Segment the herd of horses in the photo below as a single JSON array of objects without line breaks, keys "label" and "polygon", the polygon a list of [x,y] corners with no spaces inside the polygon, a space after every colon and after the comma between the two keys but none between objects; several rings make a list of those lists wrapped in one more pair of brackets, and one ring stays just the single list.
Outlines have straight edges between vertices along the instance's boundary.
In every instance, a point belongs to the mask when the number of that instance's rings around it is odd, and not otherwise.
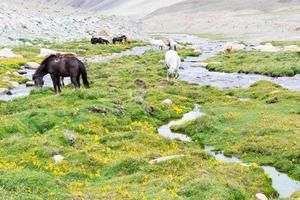
[{"label": "herd of horses", "polygon": [[[106,38],[102,36],[103,37],[95,37],[91,38],[91,44],[110,44],[109,40]],[[119,37],[115,37],[112,39],[112,43],[114,44],[119,43],[128,44],[130,43],[127,36],[125,35],[123,35]]]},{"label": "herd of horses", "polygon": [[[84,86],[88,88],[89,84],[86,67],[83,62],[78,59],[75,54],[63,54],[59,53],[57,54],[53,54],[44,59],[38,69],[34,73],[32,78],[36,87],[43,87],[44,83],[43,79],[45,75],[50,74],[52,80],[55,93],[61,92],[61,86],[64,86],[63,79],[65,77],[70,77],[71,81],[75,88],[80,88],[80,78],[81,76]],[[174,79],[178,78],[179,74],[178,73],[181,60],[176,51],[177,49],[177,44],[174,40],[166,39],[164,40],[151,40],[150,43],[154,46],[158,46],[160,49],[169,48],[165,55],[165,61],[168,71],[167,75],[167,79]],[[113,38],[111,43],[115,44],[118,43],[129,44],[128,37],[123,34],[122,36]],[[93,37],[91,40],[91,44],[109,44],[109,42],[106,38],[100,37]]]}]

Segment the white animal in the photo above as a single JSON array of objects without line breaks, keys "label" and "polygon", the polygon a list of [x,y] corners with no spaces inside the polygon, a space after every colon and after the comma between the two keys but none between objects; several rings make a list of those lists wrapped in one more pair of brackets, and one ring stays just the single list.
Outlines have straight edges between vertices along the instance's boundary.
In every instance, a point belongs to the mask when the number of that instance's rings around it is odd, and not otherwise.
[{"label": "white animal", "polygon": [[175,50],[176,52],[177,48],[177,44],[174,40],[170,39],[170,50]]},{"label": "white animal", "polygon": [[181,62],[181,60],[177,52],[173,50],[170,50],[166,52],[165,57],[165,62],[167,66],[168,70],[167,77],[168,80],[172,78],[177,79],[179,75],[179,73],[178,73]]},{"label": "white animal", "polygon": [[162,50],[167,48],[167,47],[163,41],[161,40],[151,39],[150,42],[152,45],[157,46]]}]

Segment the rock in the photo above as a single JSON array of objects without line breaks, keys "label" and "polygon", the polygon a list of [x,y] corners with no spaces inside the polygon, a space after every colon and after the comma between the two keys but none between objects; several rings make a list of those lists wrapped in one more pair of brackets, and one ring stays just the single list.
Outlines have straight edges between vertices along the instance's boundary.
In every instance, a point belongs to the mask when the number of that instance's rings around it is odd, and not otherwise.
[{"label": "rock", "polygon": [[50,55],[59,53],[63,53],[64,52],[59,52],[54,50],[42,48],[40,50],[40,55],[39,53],[38,57],[45,57]]},{"label": "rock", "polygon": [[266,101],[267,104],[273,104],[281,102],[280,101],[278,97],[273,97],[275,98],[272,98]]},{"label": "rock", "polygon": [[260,45],[253,48],[256,50],[258,50],[264,52],[277,52],[281,50],[279,48],[274,46],[270,43],[268,43],[264,45]]},{"label": "rock", "polygon": [[138,80],[135,80],[135,84],[137,88],[147,89],[147,84],[145,83],[146,82],[140,79],[136,79]]},{"label": "rock", "polygon": [[258,193],[255,195],[258,200],[268,200],[268,199],[265,195],[261,193]]},{"label": "rock", "polygon": [[209,174],[210,173],[206,170],[197,170],[196,172],[200,175],[204,176],[208,176]]},{"label": "rock", "polygon": [[167,106],[171,106],[173,104],[172,100],[168,99],[164,99],[166,100],[162,101],[163,104]]},{"label": "rock", "polygon": [[26,83],[26,87],[31,87],[35,86],[35,85],[34,81],[27,81]]},{"label": "rock", "polygon": [[5,94],[9,91],[8,90],[7,88],[0,88],[0,94]]},{"label": "rock", "polygon": [[77,138],[75,134],[73,133],[75,132],[70,131],[66,131],[64,134],[66,138],[72,147],[75,143]]},{"label": "rock", "polygon": [[14,88],[18,87],[19,85],[19,83],[14,81],[8,81],[9,84]]},{"label": "rock", "polygon": [[202,67],[206,67],[204,68],[208,67],[208,63],[202,62],[201,62],[198,64]]},{"label": "rock", "polygon": [[291,46],[286,46],[284,47],[284,51],[285,51],[300,52],[300,47],[296,45],[289,45]]},{"label": "rock", "polygon": [[62,163],[63,159],[64,161],[64,157],[61,155],[56,155],[54,156],[53,157],[53,158],[55,162],[55,164],[59,164]]},{"label": "rock", "polygon": [[2,81],[4,82],[6,82],[10,81],[10,77],[6,76],[3,76]]},{"label": "rock", "polygon": [[93,107],[89,108],[89,111],[93,113],[97,113],[103,116],[105,116],[107,113],[107,109],[105,108],[104,108]]},{"label": "rock", "polygon": [[189,66],[194,67],[201,67],[203,66],[199,63],[193,63]]},{"label": "rock", "polygon": [[148,114],[153,115],[155,112],[155,108],[152,106],[151,106],[146,109],[146,110]]},{"label": "rock", "polygon": [[38,68],[40,65],[37,63],[33,62],[29,62],[27,63],[23,66],[27,69],[34,69],[34,70]]},{"label": "rock", "polygon": [[243,44],[234,44],[233,49],[233,51],[240,51],[245,50],[246,46]]},{"label": "rock", "polygon": [[209,62],[208,65],[212,64],[213,65],[220,65],[222,63],[220,62]]},{"label": "rock", "polygon": [[13,72],[13,75],[17,77],[23,77],[17,72]]},{"label": "rock", "polygon": [[17,71],[17,73],[19,73],[21,75],[27,74],[27,71],[25,70],[21,70],[23,69]]},{"label": "rock", "polygon": [[14,53],[13,53],[12,49],[7,48],[3,48],[5,49],[0,50],[0,57],[5,58],[23,58],[23,57],[22,55],[18,55]]},{"label": "rock", "polygon": [[184,156],[182,153],[181,155],[177,155],[162,157],[157,159],[151,160],[150,159],[149,164],[151,164],[151,165],[163,162],[174,159],[179,158]]},{"label": "rock", "polygon": [[13,94],[9,89],[6,93],[6,95],[13,95]]}]

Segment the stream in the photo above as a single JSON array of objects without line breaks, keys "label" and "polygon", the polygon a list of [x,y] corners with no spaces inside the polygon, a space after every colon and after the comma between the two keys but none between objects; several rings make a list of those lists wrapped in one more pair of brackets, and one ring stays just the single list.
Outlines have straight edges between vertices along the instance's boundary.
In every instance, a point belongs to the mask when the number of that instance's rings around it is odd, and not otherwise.
[{"label": "stream", "polygon": [[[272,180],[272,186],[278,193],[280,198],[287,198],[300,189],[300,182],[289,178],[287,174],[279,172],[276,168],[269,166],[261,166],[265,173],[269,175]],[[191,142],[193,138],[191,138],[186,135],[178,133],[173,133],[171,129],[172,126],[179,126],[184,124],[190,121],[193,121],[202,116],[206,114],[199,111],[199,105],[195,105],[194,110],[184,115],[183,118],[177,121],[172,121],[167,124],[162,126],[158,128],[158,134],[165,138],[173,140],[176,139],[187,142]],[[237,157],[228,157],[223,154],[223,152],[215,152],[212,147],[206,146],[204,150],[208,153],[214,156],[216,160],[224,162],[233,163],[238,163],[246,167],[252,166],[250,163],[245,163]]]},{"label": "stream", "polygon": [[[262,80],[266,80],[271,81],[285,88],[296,91],[300,91],[300,74],[298,74],[293,77],[271,77],[263,75],[253,74],[238,73],[234,73],[216,72],[210,71],[204,67],[196,66],[196,62],[200,62],[205,60],[213,56],[222,50],[224,42],[220,41],[205,39],[189,35],[175,34],[176,35],[163,35],[175,40],[191,44],[189,47],[202,52],[201,56],[195,57],[190,57],[186,58],[184,62],[182,62],[179,78],[190,83],[197,84],[202,86],[209,85],[217,87],[221,89],[236,88],[246,88],[258,81]],[[254,46],[260,45],[258,44],[253,44],[253,46],[247,46],[245,50],[252,50]]]}]

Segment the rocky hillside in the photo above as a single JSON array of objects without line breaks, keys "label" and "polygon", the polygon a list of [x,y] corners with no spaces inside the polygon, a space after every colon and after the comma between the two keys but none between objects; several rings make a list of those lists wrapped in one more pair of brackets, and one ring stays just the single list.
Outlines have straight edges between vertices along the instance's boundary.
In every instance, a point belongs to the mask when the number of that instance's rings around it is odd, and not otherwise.
[{"label": "rocky hillside", "polygon": [[148,31],[157,30],[164,32],[181,32],[204,33],[223,34],[235,37],[262,39],[270,40],[271,39],[283,40],[300,39],[299,34],[300,24],[298,19],[300,18],[300,0],[271,0],[267,1],[253,0],[246,0],[242,1],[238,0],[188,0],[183,2],[175,4],[171,6],[160,9],[143,18],[145,26]]},{"label": "rocky hillside", "polygon": [[92,34],[99,35],[107,35],[109,38],[115,35],[126,34],[130,37],[136,39],[143,37],[139,23],[136,22],[127,17],[109,16],[105,16],[80,9],[75,9],[68,7],[63,7],[47,4],[38,4],[38,1],[28,2],[17,2],[4,0],[0,2],[0,44],[7,44],[38,43],[42,41],[60,42],[70,40],[77,40],[91,37]]}]

